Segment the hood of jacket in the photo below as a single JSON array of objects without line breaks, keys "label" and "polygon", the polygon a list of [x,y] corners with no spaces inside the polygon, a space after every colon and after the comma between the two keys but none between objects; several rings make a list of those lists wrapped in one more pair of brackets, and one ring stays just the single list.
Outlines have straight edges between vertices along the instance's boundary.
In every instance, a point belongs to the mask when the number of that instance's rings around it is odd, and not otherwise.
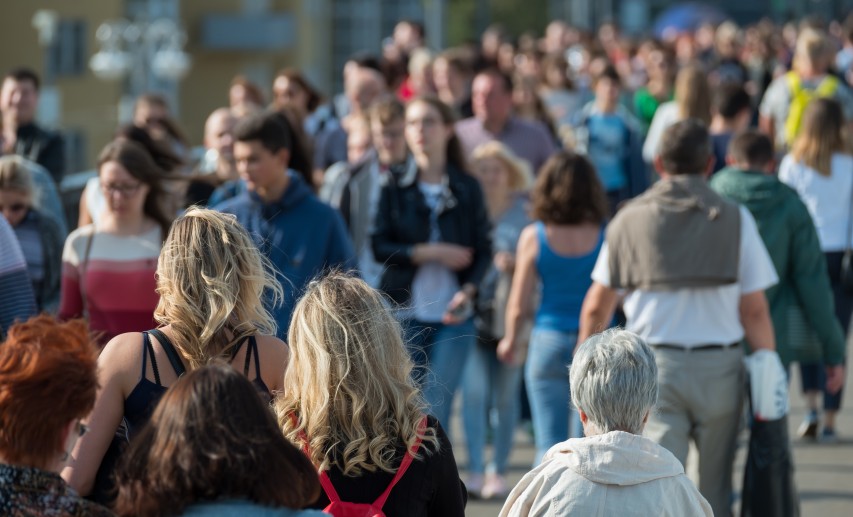
[{"label": "hood of jacket", "polygon": [[613,431],[605,434],[582,438],[573,438],[552,447],[544,456],[543,461],[555,461],[591,481],[596,483],[623,486],[630,486],[670,477],[678,476],[684,473],[683,467],[673,454],[656,443],[642,436],[620,431]]},{"label": "hood of jacket", "polygon": [[775,176],[758,171],[749,171],[733,167],[726,167],[714,175],[710,180],[711,187],[720,194],[744,206],[758,219],[763,219],[762,216],[779,210],[786,201],[791,189]]},{"label": "hood of jacket", "polygon": [[289,179],[289,183],[284,193],[279,200],[270,202],[264,202],[256,192],[250,192],[249,194],[252,200],[263,205],[262,211],[265,218],[269,219],[279,212],[287,212],[300,203],[307,197],[313,193],[308,184],[303,180],[299,173],[291,169],[287,171]]}]

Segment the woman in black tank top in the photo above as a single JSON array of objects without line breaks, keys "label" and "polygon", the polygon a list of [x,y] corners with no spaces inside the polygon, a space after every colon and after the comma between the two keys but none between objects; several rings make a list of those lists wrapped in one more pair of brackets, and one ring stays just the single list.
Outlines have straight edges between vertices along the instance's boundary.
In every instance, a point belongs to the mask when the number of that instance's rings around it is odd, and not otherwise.
[{"label": "woman in black tank top", "polygon": [[121,453],[121,446],[147,422],[156,404],[170,386],[185,373],[216,360],[228,362],[250,379],[264,401],[268,403],[273,393],[280,390],[288,359],[288,346],[274,336],[276,323],[265,308],[264,300],[276,302],[282,294],[271,267],[233,216],[206,209],[191,209],[173,224],[158,261],[157,288],[161,298],[153,317],[162,327],[145,332],[119,335],[107,344],[99,359],[99,379],[101,387],[95,406],[87,421],[91,430],[77,445],[62,475],[82,495],[96,494],[98,500],[109,500],[114,462]]}]

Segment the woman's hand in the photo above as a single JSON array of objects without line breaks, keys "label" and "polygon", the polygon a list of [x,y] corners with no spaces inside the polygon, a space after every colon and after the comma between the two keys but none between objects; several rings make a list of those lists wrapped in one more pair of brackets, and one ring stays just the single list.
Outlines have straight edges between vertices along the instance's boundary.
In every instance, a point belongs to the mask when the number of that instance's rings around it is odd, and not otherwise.
[{"label": "woman's hand", "polygon": [[515,257],[513,253],[505,251],[495,253],[493,261],[497,270],[503,273],[512,273],[515,267]]},{"label": "woman's hand", "polygon": [[504,337],[499,342],[496,353],[499,360],[504,363],[510,365],[515,365],[517,362],[516,357],[517,353],[517,349],[514,338]]},{"label": "woman's hand", "polygon": [[455,293],[448,305],[442,319],[442,323],[446,325],[459,325],[468,319],[473,314],[473,296],[463,289]]},{"label": "woman's hand", "polygon": [[471,248],[449,243],[440,243],[421,244],[417,247],[413,260],[415,263],[420,264],[427,262],[438,262],[453,271],[460,271],[469,267],[473,260],[473,250]]}]

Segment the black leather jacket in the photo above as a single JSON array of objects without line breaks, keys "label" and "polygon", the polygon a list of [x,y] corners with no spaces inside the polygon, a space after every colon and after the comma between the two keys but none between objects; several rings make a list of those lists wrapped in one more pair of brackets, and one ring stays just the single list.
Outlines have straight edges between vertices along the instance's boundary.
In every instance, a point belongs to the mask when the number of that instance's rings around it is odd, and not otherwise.
[{"label": "black leather jacket", "polygon": [[61,182],[66,167],[64,142],[62,137],[58,132],[48,131],[33,123],[29,123],[21,126],[17,129],[14,153],[37,163],[45,168],[50,173],[57,185]]},{"label": "black leather jacket", "polygon": [[[411,259],[413,245],[430,242],[430,209],[418,186],[416,168],[412,169],[400,175],[395,174],[382,189],[379,206],[371,236],[373,252],[376,260],[385,264],[386,268],[380,283],[380,289],[388,294],[397,304],[404,304],[410,301],[412,283],[418,267]],[[482,192],[477,179],[449,165],[445,179],[444,208],[438,217],[438,224],[441,235],[441,242],[456,244],[472,248],[474,252],[471,266],[456,273],[460,287],[467,283],[479,285],[492,260],[490,232],[491,228]]]}]

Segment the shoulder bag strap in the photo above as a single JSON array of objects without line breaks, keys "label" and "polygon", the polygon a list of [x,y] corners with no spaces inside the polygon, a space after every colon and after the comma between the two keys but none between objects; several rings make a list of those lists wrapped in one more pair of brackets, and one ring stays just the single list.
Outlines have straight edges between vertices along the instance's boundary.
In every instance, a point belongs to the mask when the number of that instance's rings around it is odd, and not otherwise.
[{"label": "shoulder bag strap", "polygon": [[166,335],[159,329],[153,329],[148,332],[154,335],[161,344],[168,357],[169,360],[177,376],[180,377],[187,371],[173,345]]},{"label": "shoulder bag strap", "polygon": [[88,322],[89,318],[89,314],[87,298],[85,286],[86,282],[86,274],[93,241],[95,237],[95,229],[93,225],[93,231],[86,243],[83,256],[80,265],[79,286],[83,308],[83,316]]},{"label": "shoulder bag strap", "polygon": [[420,435],[424,434],[427,424],[427,418],[424,414],[417,429],[417,437],[415,442],[410,449],[405,455],[397,472],[389,485],[379,498],[372,505],[381,509],[386,502],[393,488],[403,476],[411,464],[421,445],[421,440]]}]

